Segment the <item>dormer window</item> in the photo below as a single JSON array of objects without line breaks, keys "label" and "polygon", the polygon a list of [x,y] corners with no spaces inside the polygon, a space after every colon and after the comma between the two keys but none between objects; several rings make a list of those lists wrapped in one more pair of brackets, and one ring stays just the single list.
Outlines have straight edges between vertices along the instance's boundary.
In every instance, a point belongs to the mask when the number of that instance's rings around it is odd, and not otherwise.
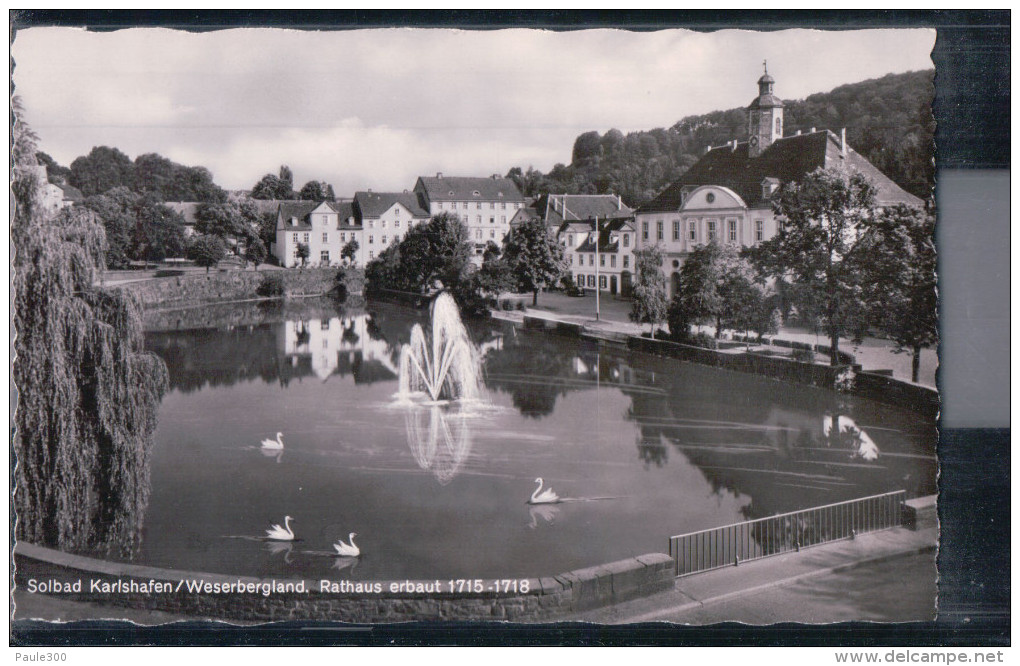
[{"label": "dormer window", "polygon": [[293,226],[297,226],[298,224],[298,219],[295,217],[291,217],[290,220],[290,225]]},{"label": "dormer window", "polygon": [[472,195],[476,197],[480,196],[480,192],[476,190],[472,192]]},{"label": "dormer window", "polygon": [[710,192],[706,194],[706,202],[710,204],[714,202],[715,200],[715,194],[711,192]]},{"label": "dormer window", "polygon": [[503,198],[504,194],[502,192],[498,192],[498,195],[496,195],[500,198]]},{"label": "dormer window", "polygon": [[779,183],[778,179],[772,178],[770,177],[763,180],[761,184],[762,188],[762,198],[767,199],[778,189]]}]

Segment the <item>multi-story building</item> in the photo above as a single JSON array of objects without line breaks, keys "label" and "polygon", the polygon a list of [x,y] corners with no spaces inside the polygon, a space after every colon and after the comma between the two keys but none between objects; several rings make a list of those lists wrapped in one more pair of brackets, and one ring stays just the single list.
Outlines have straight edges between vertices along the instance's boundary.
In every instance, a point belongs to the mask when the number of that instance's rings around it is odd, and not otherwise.
[{"label": "multi-story building", "polygon": [[713,241],[747,247],[771,238],[778,232],[770,198],[785,183],[798,180],[818,168],[840,167],[865,174],[876,188],[876,201],[879,207],[900,203],[923,207],[921,200],[903,190],[847,144],[845,128],[838,135],[828,130],[798,132],[792,136],[783,137],[783,102],[773,95],[774,80],[767,72],[758,80],[759,94],[748,108],[749,140],[712,148],[681,177],[650,202],[638,208],[635,214],[639,248],[658,244],[664,251],[663,271],[670,279],[671,296],[679,287],[679,270],[687,254],[698,245]]},{"label": "multi-story building", "polygon": [[281,266],[290,267],[303,265],[298,256],[298,246],[303,244],[309,247],[309,256],[305,261],[305,265],[328,266],[340,265],[342,248],[362,229],[355,223],[352,201],[331,202],[297,201],[280,202],[277,216],[276,239],[273,250]]},{"label": "multi-story building", "polygon": [[370,191],[356,192],[354,199],[354,220],[359,229],[347,233],[358,234],[359,249],[358,254],[358,264],[363,266],[388,247],[398,242],[412,226],[428,221],[430,213],[420,205],[417,196],[406,191],[402,193],[377,193]]},{"label": "multi-story building", "polygon": [[486,245],[490,240],[500,246],[510,229],[510,223],[519,210],[525,207],[525,199],[513,181],[495,174],[488,178],[478,177],[446,177],[440,172],[434,177],[419,177],[413,189],[422,207],[432,216],[446,211],[458,215],[468,228],[470,241],[474,244],[476,260],[480,261]]},{"label": "multi-story building", "polygon": [[629,295],[632,283],[634,266],[633,252],[636,245],[636,232],[631,218],[617,218],[606,221],[599,220],[597,233],[595,219],[580,221],[564,221],[557,232],[558,241],[564,246],[564,255],[568,270],[576,284],[582,288],[597,289],[614,294]]}]

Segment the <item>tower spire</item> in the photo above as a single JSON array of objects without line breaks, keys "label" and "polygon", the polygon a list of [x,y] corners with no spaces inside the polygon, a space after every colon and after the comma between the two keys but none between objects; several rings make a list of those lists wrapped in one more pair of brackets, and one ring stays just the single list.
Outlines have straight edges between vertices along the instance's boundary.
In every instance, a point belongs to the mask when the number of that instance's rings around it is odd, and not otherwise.
[{"label": "tower spire", "polygon": [[768,74],[767,67],[767,59],[765,60],[763,60],[764,74],[766,75]]}]

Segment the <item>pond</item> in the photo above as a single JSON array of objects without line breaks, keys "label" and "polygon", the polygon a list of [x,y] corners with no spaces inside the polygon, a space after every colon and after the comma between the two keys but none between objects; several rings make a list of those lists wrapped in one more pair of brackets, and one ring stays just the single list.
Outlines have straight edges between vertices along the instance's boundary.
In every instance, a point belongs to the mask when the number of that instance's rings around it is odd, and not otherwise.
[{"label": "pond", "polygon": [[[172,389],[162,402],[151,460],[151,490],[136,562],[175,569],[248,575],[383,579],[505,578],[548,575],[651,552],[666,552],[668,536],[902,488],[911,496],[935,493],[935,425],[909,412],[818,390],[523,330],[498,322],[470,323],[468,335],[477,372],[477,397],[468,403],[400,399],[402,367],[415,323],[429,334],[428,314],[381,302],[346,310],[326,302],[303,302],[297,305],[223,305],[150,315],[145,345],[167,361]],[[823,417],[828,409],[849,418],[867,437],[841,441],[823,437]],[[285,543],[257,540],[288,515],[298,541]],[[356,531],[361,558],[334,558],[332,544]],[[568,502],[528,505],[539,478]],[[283,433],[283,450],[262,449],[261,441]]]}]

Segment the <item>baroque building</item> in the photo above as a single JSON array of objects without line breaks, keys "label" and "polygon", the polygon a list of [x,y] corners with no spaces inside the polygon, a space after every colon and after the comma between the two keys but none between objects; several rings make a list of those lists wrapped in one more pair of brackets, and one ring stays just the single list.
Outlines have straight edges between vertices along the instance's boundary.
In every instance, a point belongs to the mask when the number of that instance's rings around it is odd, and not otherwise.
[{"label": "baroque building", "polygon": [[876,186],[879,207],[901,203],[923,208],[923,201],[906,192],[847,144],[845,131],[815,130],[784,136],[784,104],[772,91],[776,80],[766,71],[758,81],[758,94],[748,107],[749,139],[743,142],[732,141],[722,146],[712,147],[686,172],[650,202],[638,208],[635,214],[638,248],[658,244],[664,251],[663,271],[670,279],[670,297],[679,287],[679,270],[687,254],[699,245],[714,241],[748,247],[772,238],[778,232],[770,198],[785,183],[797,181],[818,168],[842,168],[864,174]]}]

